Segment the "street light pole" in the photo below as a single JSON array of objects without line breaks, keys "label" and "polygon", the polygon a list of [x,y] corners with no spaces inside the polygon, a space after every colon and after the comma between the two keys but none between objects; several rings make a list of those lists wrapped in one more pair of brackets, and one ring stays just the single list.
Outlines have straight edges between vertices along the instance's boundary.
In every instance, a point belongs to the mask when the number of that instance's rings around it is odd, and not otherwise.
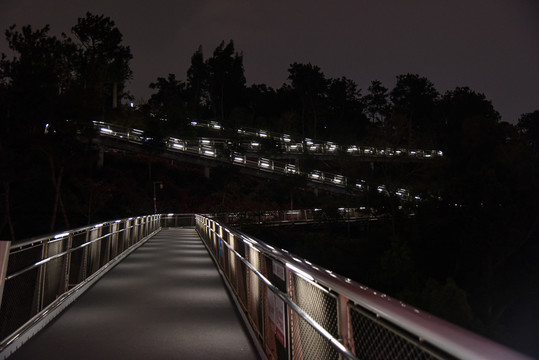
[{"label": "street light pole", "polygon": [[154,214],[158,213],[157,212],[156,199],[156,184],[159,184],[161,190],[162,188],[163,190],[163,183],[160,181],[154,181],[153,184],[153,190],[154,210]]}]

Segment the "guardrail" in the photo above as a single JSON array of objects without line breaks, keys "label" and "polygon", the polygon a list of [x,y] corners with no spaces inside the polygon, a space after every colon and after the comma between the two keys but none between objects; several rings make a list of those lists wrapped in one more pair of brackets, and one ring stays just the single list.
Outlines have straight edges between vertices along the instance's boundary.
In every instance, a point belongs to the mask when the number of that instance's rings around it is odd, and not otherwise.
[{"label": "guardrail", "polygon": [[[337,174],[319,170],[313,170],[301,169],[294,164],[272,160],[272,159],[249,155],[231,150],[232,146],[227,139],[201,138],[193,140],[184,140],[168,137],[165,142],[166,150],[171,152],[195,156],[210,160],[279,175],[291,175],[302,176],[315,185],[319,184],[350,194],[358,194],[371,188],[375,189],[381,194],[389,196],[390,192],[404,201],[419,201],[423,198],[417,194],[412,195],[407,189],[399,188],[389,189],[384,185],[370,185],[364,180],[360,180]],[[121,141],[141,145],[153,139],[145,136],[144,131],[137,129],[131,129],[118,125],[94,121],[94,125],[100,136],[112,138]],[[249,142],[250,149],[255,151],[260,144]],[[419,149],[410,153],[419,153]],[[283,145],[287,149],[290,145]],[[297,152],[296,150],[288,151]]]},{"label": "guardrail", "polygon": [[[308,153],[314,155],[334,155],[340,152],[345,152],[352,156],[358,156],[370,158],[399,158],[406,157],[418,159],[426,159],[439,158],[443,157],[443,152],[439,150],[409,149],[403,148],[381,147],[352,145],[342,145],[329,141],[319,141],[308,138],[300,140],[289,135],[266,130],[247,127],[242,127],[233,132],[246,138],[266,140],[270,139],[278,143],[280,149],[288,153]],[[220,132],[224,130],[218,121],[203,121],[199,120],[190,122],[191,126],[198,127]],[[251,150],[258,150],[261,144],[254,139],[249,142],[241,142],[243,148]]]},{"label": "guardrail", "polygon": [[206,216],[196,215],[196,227],[248,321],[257,339],[271,359],[469,359],[529,359],[523,355],[480,336],[357,283],[291,254],[284,250],[280,250],[222,224]]},{"label": "guardrail", "polygon": [[307,209],[280,210],[232,212],[220,213],[211,213],[205,214],[213,219],[221,222],[226,226],[236,227],[243,225],[266,225],[270,226],[275,225],[292,225],[316,223],[316,224],[323,223],[370,222],[390,218],[390,214],[379,213],[373,208],[368,208],[364,206],[355,208],[339,208],[323,209],[319,208]]},{"label": "guardrail", "polygon": [[0,242],[0,359],[6,358],[50,321],[116,264],[160,230],[161,215],[150,215],[119,220],[92,225],[52,235],[12,243],[5,241]]}]

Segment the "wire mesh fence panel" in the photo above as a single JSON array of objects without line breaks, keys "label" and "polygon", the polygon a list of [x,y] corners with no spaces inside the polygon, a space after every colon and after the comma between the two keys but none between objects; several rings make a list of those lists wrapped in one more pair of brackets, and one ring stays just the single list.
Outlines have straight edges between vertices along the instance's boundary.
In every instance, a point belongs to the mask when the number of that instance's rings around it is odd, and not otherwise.
[{"label": "wire mesh fence panel", "polygon": [[292,274],[292,286],[291,293],[292,299],[296,304],[335,338],[339,338],[338,309],[338,300],[337,296],[318,285],[312,283],[293,273]]},{"label": "wire mesh fence panel", "polygon": [[349,306],[351,320],[349,324],[354,346],[356,356],[361,359],[387,359],[410,360],[454,359],[455,358],[422,342],[412,335],[378,318],[373,314],[355,305],[351,304]]},{"label": "wire mesh fence panel", "polygon": [[16,330],[37,313],[37,309],[35,295],[39,271],[35,268],[10,280],[6,281],[3,294],[2,301],[0,308],[0,339],[3,339]]},{"label": "wire mesh fence panel", "polygon": [[325,360],[340,359],[340,354],[316,329],[303,318],[294,311],[290,310],[291,344],[291,358],[295,360],[308,360],[323,359]]},{"label": "wire mesh fence panel", "polygon": [[[294,273],[291,273],[291,284],[290,291],[292,300],[316,322],[320,325],[334,337],[339,339],[338,308],[338,298],[327,290],[302,278]],[[291,322],[292,350],[294,359],[335,359],[339,358],[339,354],[329,342],[313,327],[295,312],[291,310]]]}]

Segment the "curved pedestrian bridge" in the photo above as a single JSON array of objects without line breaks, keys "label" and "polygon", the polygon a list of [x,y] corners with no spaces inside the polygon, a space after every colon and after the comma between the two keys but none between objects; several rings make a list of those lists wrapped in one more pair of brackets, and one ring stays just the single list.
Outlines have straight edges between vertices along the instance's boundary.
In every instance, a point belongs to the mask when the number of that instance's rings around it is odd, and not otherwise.
[{"label": "curved pedestrian bridge", "polygon": [[275,248],[225,225],[207,215],[151,215],[108,222],[14,243],[0,242],[0,328],[1,332],[0,359],[182,359],[528,359],[521,354],[325,269],[280,249]]}]

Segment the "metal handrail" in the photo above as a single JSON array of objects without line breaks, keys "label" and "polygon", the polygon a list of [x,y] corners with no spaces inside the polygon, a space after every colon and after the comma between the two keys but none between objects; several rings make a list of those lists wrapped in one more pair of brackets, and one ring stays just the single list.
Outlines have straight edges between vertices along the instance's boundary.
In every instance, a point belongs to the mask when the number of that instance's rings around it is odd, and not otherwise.
[{"label": "metal handrail", "polygon": [[[128,254],[133,251],[161,229],[161,214],[150,215],[124,219],[81,227],[56,234],[38,237],[12,243],[2,247],[0,281],[0,310],[0,360],[6,357],[48,323],[76,298]],[[20,290],[33,295],[28,298],[19,298]],[[16,310],[17,316],[10,316]],[[77,251],[80,256],[74,256]]]},{"label": "metal handrail", "polygon": [[[270,290],[275,292],[282,300],[308,322],[316,328],[324,328],[312,323],[312,318],[304,317],[305,313],[297,310],[298,304],[294,303],[289,294],[283,293],[278,289],[246,259],[228,244],[227,237],[231,235],[236,239],[241,239],[248,247],[253,248],[267,258],[274,259],[286,265],[287,270],[319,287],[337,294],[341,302],[352,304],[372,314],[378,319],[389,326],[412,336],[417,344],[423,344],[429,348],[433,348],[438,358],[483,359],[531,359],[526,356],[506,347],[395,299],[355,282],[348,278],[341,276],[289,253],[285,250],[275,248],[259,240],[227,226],[218,221],[203,215],[197,215],[197,228],[201,236],[210,248],[214,246],[211,239],[218,239],[219,244],[224,244],[259,277],[264,281]],[[338,350],[344,357],[355,358],[354,350],[349,347],[350,338],[347,343],[338,341]],[[339,317],[350,321],[350,316],[342,306],[339,310]],[[322,333],[320,334],[334,345],[335,337]],[[218,257],[219,250],[214,249],[213,254],[214,258]],[[222,261],[215,261],[222,267]],[[353,324],[346,324],[350,329]],[[346,334],[341,337],[346,338]]]}]

